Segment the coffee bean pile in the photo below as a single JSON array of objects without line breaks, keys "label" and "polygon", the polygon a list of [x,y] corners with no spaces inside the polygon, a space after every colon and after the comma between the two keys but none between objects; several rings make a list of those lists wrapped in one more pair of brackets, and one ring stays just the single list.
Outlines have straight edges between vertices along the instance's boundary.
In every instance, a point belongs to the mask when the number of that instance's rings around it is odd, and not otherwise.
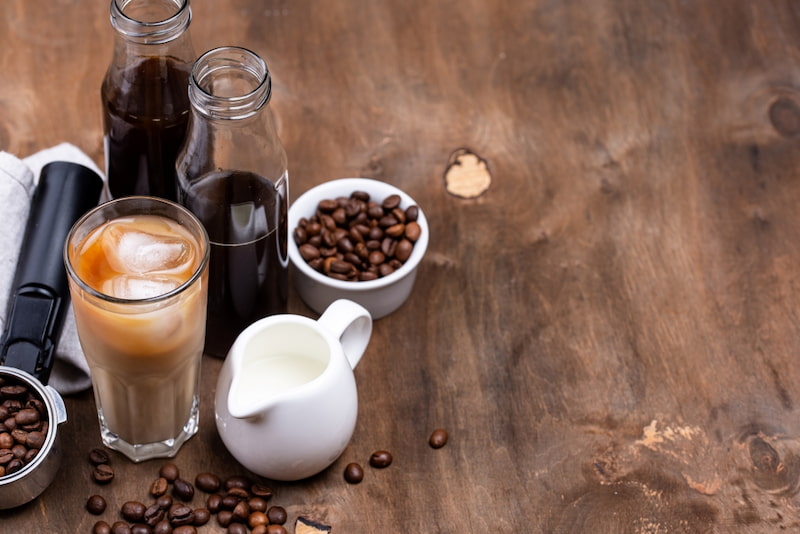
[{"label": "coffee bean pile", "polygon": [[[229,534],[287,534],[284,524],[287,520],[287,512],[283,507],[267,505],[273,494],[271,488],[242,476],[229,476],[223,480],[215,474],[206,472],[198,474],[192,483],[181,477],[178,467],[172,463],[166,463],[159,470],[158,475],[149,486],[147,502],[133,500],[125,502],[119,510],[120,519],[110,524],[104,520],[96,521],[91,534],[196,534],[199,528],[209,523],[212,519]],[[86,508],[89,513],[102,516],[107,507],[105,499],[98,495],[93,495],[87,500]],[[207,495],[202,506],[192,505],[197,490]],[[90,453],[90,459],[104,451],[98,449]],[[106,462],[96,465],[110,465]]]},{"label": "coffee bean pile", "polygon": [[370,195],[362,191],[355,191],[349,196],[319,201],[315,214],[309,218],[301,218],[293,234],[301,256],[313,269],[335,279],[350,281],[368,281],[387,276],[402,266],[409,258],[422,231],[418,222],[419,210],[415,204],[402,210],[400,196],[395,194],[387,197],[380,203],[370,200]]},{"label": "coffee bean pile", "polygon": [[44,444],[49,428],[47,409],[43,401],[23,382],[11,376],[1,376],[0,381],[0,477],[13,474],[21,470],[35,458]]}]

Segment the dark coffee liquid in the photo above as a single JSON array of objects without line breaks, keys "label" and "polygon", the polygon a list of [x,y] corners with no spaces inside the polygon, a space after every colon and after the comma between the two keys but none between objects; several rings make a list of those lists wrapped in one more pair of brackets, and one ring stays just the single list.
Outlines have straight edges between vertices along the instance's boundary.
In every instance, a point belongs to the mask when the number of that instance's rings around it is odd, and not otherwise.
[{"label": "dark coffee liquid", "polygon": [[148,57],[124,71],[116,80],[104,80],[102,91],[106,162],[109,190],[113,198],[132,195],[151,195],[176,200],[175,171],[176,158],[185,136],[189,114],[188,83],[191,65],[166,58]]},{"label": "dark coffee liquid", "polygon": [[287,220],[286,203],[272,182],[256,174],[241,172],[215,172],[193,180],[186,190],[179,186],[179,201],[197,216],[205,226],[211,244],[209,269],[208,316],[206,339],[206,352],[223,358],[235,339],[242,330],[260,318],[277,313],[285,313],[288,293]]}]

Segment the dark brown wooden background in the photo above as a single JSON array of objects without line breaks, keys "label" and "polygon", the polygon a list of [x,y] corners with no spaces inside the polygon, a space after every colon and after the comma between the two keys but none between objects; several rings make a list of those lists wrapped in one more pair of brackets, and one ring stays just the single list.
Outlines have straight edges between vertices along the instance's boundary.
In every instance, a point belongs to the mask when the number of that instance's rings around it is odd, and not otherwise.
[{"label": "dark brown wooden background", "polygon": [[[352,443],[331,469],[305,482],[272,484],[291,521],[301,514],[333,525],[334,533],[466,532],[767,533],[800,528],[800,4],[791,0],[531,0],[525,1],[193,0],[192,34],[198,52],[229,43],[249,47],[266,58],[275,79],[272,106],[290,159],[292,198],[325,179],[363,175],[395,183],[417,199],[429,218],[433,238],[411,298],[397,313],[376,322],[373,340],[357,370],[361,414]],[[99,86],[111,52],[107,2],[4,0],[0,5],[0,148],[22,156],[67,140],[103,164]],[[102,489],[90,482],[86,452],[100,443],[91,394],[67,398],[70,421],[61,433],[67,452],[58,480],[34,503],[0,515],[2,532],[89,532],[95,519],[82,510],[88,495],[102,492],[114,510],[130,498],[142,498],[161,461],[135,465],[115,454],[118,480]],[[225,475],[242,472],[215,434],[212,398],[219,360],[205,360],[202,429],[174,460],[188,477],[206,469]],[[486,193],[472,200],[448,194],[443,177],[451,154],[465,147],[484,159],[494,181]],[[364,482],[353,487],[342,480],[343,466],[381,448],[392,450],[396,462],[387,470],[367,470]],[[451,442],[441,450],[429,449],[426,438],[436,426],[450,430]],[[290,311],[312,315],[293,292]]]}]

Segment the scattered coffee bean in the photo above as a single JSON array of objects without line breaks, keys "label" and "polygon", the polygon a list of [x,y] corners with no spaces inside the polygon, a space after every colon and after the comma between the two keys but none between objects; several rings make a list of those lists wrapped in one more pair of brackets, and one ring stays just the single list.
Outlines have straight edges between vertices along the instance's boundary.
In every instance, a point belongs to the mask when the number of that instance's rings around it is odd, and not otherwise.
[{"label": "scattered coffee bean", "polygon": [[233,517],[232,511],[228,510],[220,510],[217,514],[217,520],[218,524],[224,528],[228,527],[232,521],[232,515]]},{"label": "scattered coffee bean", "polygon": [[287,534],[287,533],[286,529],[281,525],[271,524],[267,526],[266,530],[266,534]]},{"label": "scattered coffee bean", "polygon": [[173,534],[173,528],[171,524],[170,524],[168,520],[160,520],[153,528],[153,534]]},{"label": "scattered coffee bean", "polygon": [[194,518],[193,523],[196,526],[202,526],[208,523],[211,517],[211,513],[208,509],[204,508],[198,508],[193,511]]},{"label": "scattered coffee bean", "polygon": [[145,510],[143,518],[145,523],[150,526],[153,527],[158,523],[163,520],[166,514],[165,509],[161,508],[157,502],[151,505]]},{"label": "scattered coffee bean", "polygon": [[173,483],[173,495],[185,502],[191,501],[195,493],[194,488],[192,484],[180,478],[176,478]]},{"label": "scattered coffee bean", "polygon": [[96,448],[91,450],[88,456],[88,459],[91,464],[96,466],[102,464],[110,464],[110,458],[107,452],[102,449]]},{"label": "scattered coffee bean", "polygon": [[106,522],[101,520],[95,523],[92,530],[92,534],[111,534],[111,526]]},{"label": "scattered coffee bean", "polygon": [[383,450],[378,450],[380,451],[373,452],[369,460],[370,465],[376,468],[383,468],[387,467],[392,463],[393,459],[392,455],[390,452]]},{"label": "scattered coffee bean", "polygon": [[266,534],[267,532],[268,525],[259,525],[257,526],[251,530],[251,534]]},{"label": "scattered coffee bean", "polygon": [[250,513],[249,507],[246,501],[239,501],[236,505],[232,511],[232,520],[235,522],[246,522],[247,519]]},{"label": "scattered coffee bean", "polygon": [[151,527],[145,524],[135,524],[131,526],[131,534],[152,534],[152,530]]},{"label": "scattered coffee bean", "polygon": [[294,240],[303,259],[314,269],[333,278],[351,281],[366,281],[389,275],[403,265],[410,256],[415,242],[419,240],[422,230],[418,222],[419,210],[418,206],[410,206],[404,210],[399,207],[401,200],[399,195],[389,195],[381,203],[373,202],[365,191],[355,191],[348,197],[320,200],[312,217],[301,218],[293,234]]},{"label": "scattered coffee bean", "polygon": [[132,534],[131,527],[126,523],[122,521],[118,521],[111,525],[111,534]]},{"label": "scattered coffee bean", "polygon": [[271,498],[273,494],[272,489],[262,484],[256,483],[251,486],[251,492],[253,496],[263,498],[266,502]]},{"label": "scattered coffee bean", "polygon": [[173,499],[170,495],[167,494],[159,496],[156,500],[156,504],[162,509],[167,510],[173,505]]},{"label": "scattered coffee bean", "polygon": [[151,485],[150,491],[150,495],[156,498],[166,494],[168,487],[169,483],[165,477],[160,477],[155,479]]},{"label": "scattered coffee bean", "polygon": [[441,429],[434,430],[429,439],[429,444],[432,448],[437,449],[441,448],[447,443],[448,439],[448,435],[447,430]]},{"label": "scattered coffee bean", "polygon": [[270,524],[277,524],[281,525],[285,523],[287,519],[287,512],[283,507],[279,506],[272,506],[267,511],[266,515],[268,519]]},{"label": "scattered coffee bean", "polygon": [[202,491],[209,493],[217,492],[221,486],[221,482],[218,476],[211,473],[200,473],[195,478],[195,486]]},{"label": "scattered coffee bean", "polygon": [[248,526],[253,529],[260,525],[267,525],[269,522],[268,516],[263,512],[255,511],[251,512],[247,519]]},{"label": "scattered coffee bean", "polygon": [[194,512],[191,507],[184,505],[176,505],[171,508],[169,512],[169,517],[170,523],[174,526],[179,526],[192,524],[194,521]]},{"label": "scattered coffee bean", "polygon": [[173,530],[173,534],[197,534],[197,530],[194,526],[190,525],[184,525],[178,527]]},{"label": "scattered coffee bean", "polygon": [[100,464],[96,465],[92,473],[92,477],[95,482],[99,484],[107,484],[111,482],[114,478],[115,474],[113,469],[110,465],[106,464]]},{"label": "scattered coffee bean", "polygon": [[219,494],[213,494],[208,497],[206,503],[207,507],[212,514],[216,514],[221,508],[223,497]]},{"label": "scattered coffee bean", "polygon": [[90,514],[97,515],[101,515],[106,509],[107,505],[106,501],[102,496],[98,495],[91,495],[87,501],[86,505],[86,509]]},{"label": "scattered coffee bean", "polygon": [[247,490],[251,487],[251,483],[250,479],[244,476],[234,475],[226,479],[224,483],[224,488],[229,491],[233,488],[239,488]]},{"label": "scattered coffee bean", "polygon": [[227,534],[247,534],[247,528],[245,524],[239,523],[234,522],[229,525],[227,529]]},{"label": "scattered coffee bean", "polygon": [[356,484],[360,483],[363,479],[363,468],[357,463],[349,463],[345,468],[344,473],[344,477],[347,482],[351,484]]},{"label": "scattered coffee bean", "polygon": [[247,501],[251,512],[265,512],[268,508],[267,500],[261,497],[252,497]]},{"label": "scattered coffee bean", "polygon": [[121,509],[121,516],[128,521],[136,523],[144,521],[144,515],[147,508],[144,504],[138,501],[129,501],[124,503]]},{"label": "scattered coffee bean", "polygon": [[179,471],[178,467],[174,464],[170,463],[166,463],[160,468],[159,472],[159,476],[165,478],[169,482],[173,482],[179,478]]}]

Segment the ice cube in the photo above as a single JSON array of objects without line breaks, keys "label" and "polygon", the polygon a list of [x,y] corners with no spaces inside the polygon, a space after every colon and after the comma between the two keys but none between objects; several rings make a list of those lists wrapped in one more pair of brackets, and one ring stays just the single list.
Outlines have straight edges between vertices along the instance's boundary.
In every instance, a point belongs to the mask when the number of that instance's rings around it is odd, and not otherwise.
[{"label": "ice cube", "polygon": [[125,274],[110,279],[105,282],[101,292],[118,298],[129,299],[144,299],[154,297],[165,294],[180,286],[180,282],[176,279],[165,276],[142,276],[134,274]]},{"label": "ice cube", "polygon": [[139,274],[176,271],[184,267],[191,259],[191,245],[176,235],[161,235],[133,229],[128,225],[112,223],[106,227],[101,238],[104,252],[112,269],[120,273]]}]

